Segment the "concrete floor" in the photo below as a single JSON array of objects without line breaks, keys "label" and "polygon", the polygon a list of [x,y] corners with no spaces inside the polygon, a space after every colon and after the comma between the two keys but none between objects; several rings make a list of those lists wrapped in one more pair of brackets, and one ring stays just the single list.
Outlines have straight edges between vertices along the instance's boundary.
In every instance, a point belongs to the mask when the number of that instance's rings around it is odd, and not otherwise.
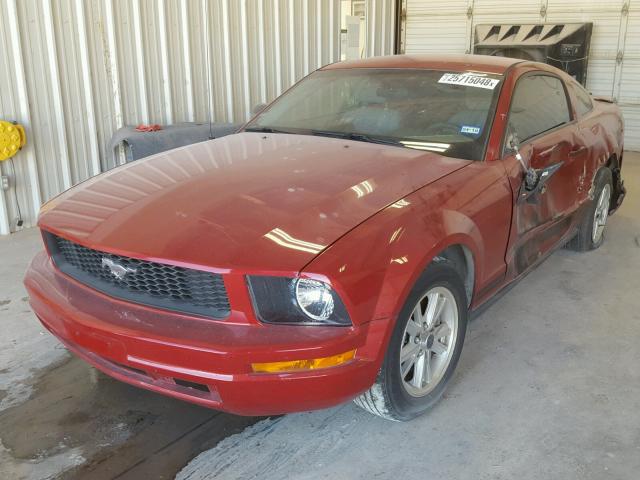
[{"label": "concrete floor", "polygon": [[0,258],[3,263],[0,293],[0,478],[171,478],[178,472],[179,479],[358,479],[407,477],[473,479],[636,479],[640,470],[640,297],[638,288],[640,251],[640,154],[627,153],[623,170],[629,193],[621,210],[609,220],[606,243],[597,251],[583,254],[560,250],[471,324],[459,367],[445,398],[429,414],[405,424],[390,423],[368,415],[350,403],[328,410],[269,419],[238,418],[175,401],[116,382],[69,355],[40,325],[29,310],[20,279],[30,257],[41,247],[37,231],[31,229],[0,240]]}]

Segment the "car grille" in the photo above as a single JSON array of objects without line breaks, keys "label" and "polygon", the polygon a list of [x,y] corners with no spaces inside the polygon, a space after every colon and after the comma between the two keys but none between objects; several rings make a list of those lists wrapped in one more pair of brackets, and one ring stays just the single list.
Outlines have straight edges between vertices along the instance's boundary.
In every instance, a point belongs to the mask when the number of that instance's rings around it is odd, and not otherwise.
[{"label": "car grille", "polygon": [[136,303],[182,312],[217,318],[225,318],[230,311],[228,299],[222,275],[214,273],[130,258],[90,249],[56,235],[44,233],[54,262],[60,270],[82,283],[111,296]]}]

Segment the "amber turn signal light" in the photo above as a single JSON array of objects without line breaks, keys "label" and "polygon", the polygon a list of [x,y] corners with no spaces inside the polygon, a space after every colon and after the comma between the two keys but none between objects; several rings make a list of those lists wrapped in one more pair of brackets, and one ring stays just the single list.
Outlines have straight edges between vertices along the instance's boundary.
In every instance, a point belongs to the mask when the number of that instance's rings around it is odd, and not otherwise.
[{"label": "amber turn signal light", "polygon": [[252,363],[253,372],[260,373],[278,373],[296,371],[312,370],[331,367],[340,365],[350,361],[355,357],[356,349],[328,357],[312,359],[287,361],[263,363]]}]

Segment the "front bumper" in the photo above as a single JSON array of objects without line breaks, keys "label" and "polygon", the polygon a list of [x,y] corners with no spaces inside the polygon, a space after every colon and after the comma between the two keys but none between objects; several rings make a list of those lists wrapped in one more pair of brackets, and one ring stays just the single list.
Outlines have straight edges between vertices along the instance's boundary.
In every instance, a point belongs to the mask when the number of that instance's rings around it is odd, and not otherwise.
[{"label": "front bumper", "polygon": [[[56,270],[48,256],[43,252],[35,257],[26,274],[25,283],[33,310],[45,327],[73,352],[108,375],[133,385],[201,405],[242,415],[270,415],[325,408],[347,401],[370,387],[377,375],[386,328],[386,321],[373,321],[354,328],[233,324],[188,316],[129,303],[114,299],[82,285]],[[341,366],[304,372],[272,374],[257,374],[252,372],[250,363],[283,361],[331,356],[348,351],[357,348],[355,360]]]}]

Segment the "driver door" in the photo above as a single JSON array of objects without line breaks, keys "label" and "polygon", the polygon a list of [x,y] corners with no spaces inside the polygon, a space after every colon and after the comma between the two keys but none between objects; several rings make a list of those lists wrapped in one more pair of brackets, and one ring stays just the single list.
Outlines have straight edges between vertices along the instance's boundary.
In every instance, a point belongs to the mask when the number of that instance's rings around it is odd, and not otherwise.
[{"label": "driver door", "polygon": [[574,123],[566,90],[561,79],[548,72],[530,72],[519,78],[513,94],[508,119],[508,134],[518,136],[519,150],[525,164],[535,169],[538,174],[540,187],[527,192],[523,180],[523,169],[514,152],[507,149],[504,156],[505,167],[510,174],[512,186],[516,197],[512,223],[513,241],[507,259],[514,266],[516,276],[526,270],[542,256],[554,248],[571,227],[571,217],[575,203],[575,189],[576,163],[572,159]]}]

